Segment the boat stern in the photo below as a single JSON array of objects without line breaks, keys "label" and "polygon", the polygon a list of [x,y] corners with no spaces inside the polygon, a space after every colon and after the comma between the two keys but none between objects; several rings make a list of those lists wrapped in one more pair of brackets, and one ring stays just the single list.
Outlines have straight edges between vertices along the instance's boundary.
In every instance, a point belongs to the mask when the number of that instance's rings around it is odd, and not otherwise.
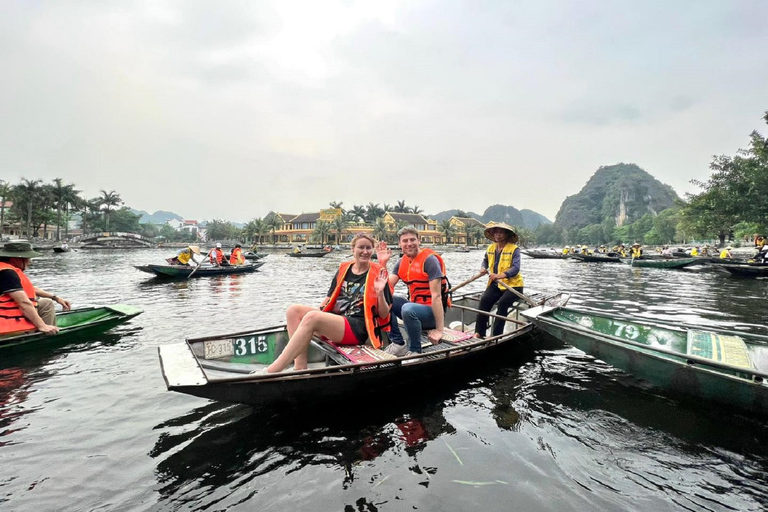
[{"label": "boat stern", "polygon": [[163,377],[169,390],[186,387],[195,386],[203,386],[207,384],[207,379],[195,356],[187,343],[174,343],[158,347],[158,351]]}]

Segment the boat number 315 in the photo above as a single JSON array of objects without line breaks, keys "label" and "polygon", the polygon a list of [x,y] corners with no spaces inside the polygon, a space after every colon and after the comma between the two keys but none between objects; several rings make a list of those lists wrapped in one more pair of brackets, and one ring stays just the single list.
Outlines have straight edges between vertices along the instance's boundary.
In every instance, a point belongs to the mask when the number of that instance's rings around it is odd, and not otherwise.
[{"label": "boat number 315", "polygon": [[267,337],[262,335],[263,336],[244,338],[238,338],[234,340],[235,354],[237,356],[259,354],[268,352],[268,346]]}]

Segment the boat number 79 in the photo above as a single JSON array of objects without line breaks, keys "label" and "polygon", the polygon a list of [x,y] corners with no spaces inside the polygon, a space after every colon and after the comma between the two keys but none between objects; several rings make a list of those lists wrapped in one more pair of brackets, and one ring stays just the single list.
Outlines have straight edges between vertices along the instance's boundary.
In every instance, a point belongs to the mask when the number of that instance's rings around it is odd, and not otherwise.
[{"label": "boat number 79", "polygon": [[268,350],[268,345],[266,336],[262,336],[246,338],[238,338],[234,340],[235,348],[235,356],[243,356],[249,354],[255,354],[266,353]]},{"label": "boat number 79", "polygon": [[625,339],[634,340],[639,336],[640,330],[635,325],[627,324],[618,324],[615,334],[617,337],[621,337]]}]

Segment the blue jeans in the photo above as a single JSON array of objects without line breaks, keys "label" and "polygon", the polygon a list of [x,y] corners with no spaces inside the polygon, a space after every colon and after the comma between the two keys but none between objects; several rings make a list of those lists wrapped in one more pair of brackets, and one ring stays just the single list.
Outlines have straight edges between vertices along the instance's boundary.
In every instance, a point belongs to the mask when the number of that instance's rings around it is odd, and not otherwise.
[{"label": "blue jeans", "polygon": [[418,304],[407,301],[406,297],[398,296],[394,296],[391,310],[393,315],[389,335],[390,341],[399,345],[404,345],[404,340],[395,317],[402,319],[409,339],[409,350],[412,352],[421,353],[421,336],[423,329],[435,329],[435,321],[431,305]]}]

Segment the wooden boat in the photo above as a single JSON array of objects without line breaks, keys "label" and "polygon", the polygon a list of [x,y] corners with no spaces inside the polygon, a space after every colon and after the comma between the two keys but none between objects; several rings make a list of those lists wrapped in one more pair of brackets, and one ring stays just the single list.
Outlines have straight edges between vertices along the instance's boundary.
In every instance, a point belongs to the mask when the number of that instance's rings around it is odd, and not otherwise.
[{"label": "wooden boat", "polygon": [[267,256],[269,254],[265,252],[256,252],[248,251],[243,253],[243,257],[247,260],[258,260],[263,258]]},{"label": "wooden boat", "polygon": [[725,264],[717,265],[715,268],[719,270],[721,269],[729,273],[734,276],[739,277],[749,278],[768,277],[768,264],[760,263],[750,263],[748,264]]},{"label": "wooden boat", "polygon": [[127,321],[143,312],[140,308],[122,304],[94,307],[78,308],[67,311],[61,311],[56,314],[57,325],[60,329],[56,335],[47,335],[37,331],[29,331],[4,335],[0,335],[0,349],[12,348],[17,349],[26,349],[35,348],[51,344],[71,341],[77,338],[104,332]]},{"label": "wooden boat", "polygon": [[226,266],[200,266],[195,271],[195,267],[178,265],[158,265],[154,264],[139,266],[134,266],[139,270],[149,273],[161,278],[181,278],[185,279],[191,277],[195,278],[200,277],[206,277],[218,275],[236,274],[253,272],[265,264],[263,262],[250,263],[250,264]]},{"label": "wooden boat", "polygon": [[287,256],[294,257],[312,257],[319,258],[331,253],[329,251],[319,251],[313,252],[287,253]]},{"label": "wooden boat", "polygon": [[570,255],[555,252],[547,251],[527,250],[523,250],[522,253],[530,257],[538,259],[567,259]]},{"label": "wooden boat", "polygon": [[676,323],[653,320],[641,320],[598,312],[567,308],[536,307],[523,312],[535,325],[548,333],[609,364],[667,390],[735,407],[755,413],[768,414],[768,340],[768,336],[751,335],[746,333],[684,326]]},{"label": "wooden boat", "polygon": [[579,254],[575,254],[571,256],[575,259],[580,260],[586,262],[590,262],[609,263],[607,262],[621,263],[622,261],[619,256],[611,256],[607,254],[595,254],[591,255]]},{"label": "wooden boat", "polygon": [[635,258],[622,258],[621,261],[634,267],[649,268],[664,268],[668,269],[677,268],[682,268],[702,262],[699,258],[655,258],[651,259]]},{"label": "wooden boat", "polygon": [[[455,379],[455,374],[471,364],[481,363],[498,356],[500,351],[521,343],[534,327],[519,314],[519,309],[511,312],[505,333],[483,339],[474,338],[472,329],[481,294],[475,293],[456,298],[446,313],[446,325],[461,326],[463,330],[446,329],[441,343],[433,346],[423,335],[422,344],[425,353],[399,358],[367,345],[350,347],[340,346],[318,339],[313,339],[309,353],[309,369],[271,374],[255,374],[273,361],[285,347],[288,337],[285,325],[228,334],[190,339],[159,347],[159,355],[163,376],[169,390],[220,401],[258,405],[276,404],[294,406],[300,403],[315,404],[367,395],[382,397],[382,391],[389,389],[403,390],[427,382],[433,388]],[[552,297],[533,297],[537,300],[555,305],[567,301],[568,295],[559,294]]]},{"label": "wooden boat", "polygon": [[57,246],[59,247],[53,247],[53,249],[52,249],[54,253],[65,253],[70,251],[71,249],[68,247],[63,247]]}]

